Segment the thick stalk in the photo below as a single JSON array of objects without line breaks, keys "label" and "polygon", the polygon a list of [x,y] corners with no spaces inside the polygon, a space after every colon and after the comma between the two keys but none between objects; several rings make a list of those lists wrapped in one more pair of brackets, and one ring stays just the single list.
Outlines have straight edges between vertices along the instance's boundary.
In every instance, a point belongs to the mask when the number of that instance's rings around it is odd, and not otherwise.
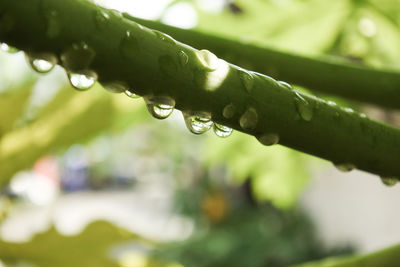
[{"label": "thick stalk", "polygon": [[125,14],[129,18],[148,27],[162,31],[173,36],[178,40],[199,49],[208,49],[212,51],[218,56],[234,64],[266,74],[280,80],[284,80],[319,92],[392,108],[400,109],[400,71],[369,68],[347,62],[336,58],[325,56],[314,58],[284,52],[250,43],[243,42],[194,30],[185,30],[173,27],[157,22],[135,18]]},{"label": "thick stalk", "polygon": [[[53,53],[63,60],[63,65],[73,71],[94,70],[103,84],[119,82],[128,84],[132,91],[142,96],[169,97],[175,100],[176,108],[187,113],[200,111],[210,113],[213,121],[257,137],[265,144],[272,144],[279,138],[280,144],[341,164],[345,167],[354,165],[363,170],[385,176],[393,176],[400,177],[400,130],[369,119],[353,111],[344,109],[320,99],[297,92],[267,76],[256,73],[251,73],[213,57],[210,53],[198,50],[178,42],[163,34],[140,26],[133,22],[122,17],[119,13],[103,9],[87,1],[79,0],[0,0],[1,21],[0,28],[0,40],[32,54]],[[297,69],[300,63],[293,61],[292,69]],[[258,54],[259,50],[249,46],[249,54],[252,48]],[[282,53],[283,61],[287,61]]]}]

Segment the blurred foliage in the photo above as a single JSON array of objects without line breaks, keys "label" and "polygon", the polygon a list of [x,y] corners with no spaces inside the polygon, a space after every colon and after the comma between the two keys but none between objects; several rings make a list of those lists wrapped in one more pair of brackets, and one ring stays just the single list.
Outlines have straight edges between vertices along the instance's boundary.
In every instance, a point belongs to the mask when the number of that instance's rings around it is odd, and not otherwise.
[{"label": "blurred foliage", "polygon": [[207,147],[214,148],[205,150],[205,155],[208,164],[212,166],[225,165],[231,173],[235,183],[240,184],[248,177],[252,177],[252,183],[255,196],[260,200],[270,200],[272,203],[281,208],[287,208],[296,203],[297,198],[307,183],[309,176],[307,169],[307,165],[310,161],[310,157],[305,156],[297,152],[284,147],[278,146],[267,148],[260,146],[259,142],[254,138],[250,138],[244,134],[236,132],[226,140],[220,140],[216,138],[208,139]]},{"label": "blurred foliage", "polygon": [[27,243],[8,243],[0,240],[0,258],[7,264],[19,266],[18,264],[27,263],[42,267],[60,267],[83,266],[87,267],[94,266],[119,266],[115,260],[111,258],[109,251],[114,246],[126,242],[143,241],[131,233],[124,230],[104,221],[96,221],[87,226],[82,233],[72,236],[66,236],[59,234],[53,226],[46,232],[36,235],[32,240]]},{"label": "blurred foliage", "polygon": [[154,261],[167,262],[178,262],[184,266],[197,267],[227,266],[238,267],[287,266],[292,264],[339,254],[348,253],[352,250],[346,247],[329,250],[323,247],[315,234],[313,226],[305,215],[300,210],[281,211],[268,204],[256,204],[250,189],[251,180],[247,180],[244,185],[238,188],[227,187],[220,179],[213,179],[207,175],[201,179],[194,180],[190,187],[186,186],[178,192],[176,204],[182,213],[195,219],[197,230],[190,238],[183,242],[160,245],[151,255]]}]

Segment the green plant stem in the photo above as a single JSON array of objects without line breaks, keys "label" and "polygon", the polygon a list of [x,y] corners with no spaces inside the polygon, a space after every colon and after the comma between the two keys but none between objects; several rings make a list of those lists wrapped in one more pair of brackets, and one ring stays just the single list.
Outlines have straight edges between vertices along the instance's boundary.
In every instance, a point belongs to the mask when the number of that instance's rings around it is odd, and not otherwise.
[{"label": "green plant stem", "polygon": [[186,30],[173,27],[157,22],[140,19],[125,15],[131,19],[148,27],[162,31],[173,36],[178,40],[199,49],[209,49],[222,58],[230,62],[271,76],[276,79],[290,82],[318,92],[334,95],[360,101],[392,108],[400,109],[400,71],[368,68],[360,65],[352,64],[336,58],[325,56],[314,58],[283,52],[255,44],[243,42],[194,30]]},{"label": "green plant stem", "polygon": [[373,267],[377,266],[386,267],[399,266],[398,259],[399,259],[400,245],[396,245],[370,254],[345,257],[337,257],[329,258],[318,261],[297,265],[292,267]]},{"label": "green plant stem", "polygon": [[[400,157],[400,130],[366,118],[355,112],[350,112],[336,106],[330,105],[321,99],[296,92],[267,76],[255,73],[249,73],[238,67],[219,60],[217,70],[213,71],[216,60],[204,63],[198,50],[181,43],[172,40],[158,32],[139,26],[135,23],[122,17],[119,13],[101,8],[87,1],[79,0],[32,0],[28,1],[16,0],[0,0],[1,23],[0,28],[0,40],[28,52],[50,52],[59,56],[74,44],[83,42],[91,48],[94,57],[78,59],[77,65],[84,64],[86,68],[96,72],[101,83],[125,82],[136,93],[143,96],[168,96],[175,100],[176,108],[184,112],[202,111],[211,113],[213,121],[257,137],[267,134],[279,134],[280,144],[338,163],[354,164],[359,169],[384,176],[393,176],[400,177],[400,165],[397,161]],[[299,69],[297,61],[287,62],[283,54],[284,60],[293,69]],[[256,54],[261,53],[255,48],[242,46],[250,53],[253,48]],[[227,106],[231,106],[229,116],[223,116]],[[309,71],[314,72],[316,66],[310,66]],[[189,57],[182,57],[182,51]],[[317,80],[322,75],[314,75]],[[342,71],[338,68],[331,71]]]}]

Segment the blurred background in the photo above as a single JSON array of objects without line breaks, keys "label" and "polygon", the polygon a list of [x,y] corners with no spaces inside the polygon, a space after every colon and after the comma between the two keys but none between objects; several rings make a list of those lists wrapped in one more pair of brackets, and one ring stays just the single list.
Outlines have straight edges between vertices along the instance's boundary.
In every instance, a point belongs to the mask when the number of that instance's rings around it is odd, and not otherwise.
[{"label": "blurred background", "polygon": [[[357,171],[342,173],[326,162],[281,146],[263,147],[255,138],[236,132],[227,138],[219,138],[211,131],[200,136],[191,134],[186,128],[181,113],[176,111],[166,120],[158,121],[150,116],[142,99],[133,99],[123,94],[112,94],[103,90],[99,84],[88,91],[78,92],[70,86],[64,70],[57,65],[50,74],[37,74],[29,66],[23,52],[13,52],[3,43],[0,58],[0,266],[122,266],[126,267],[285,266],[336,255],[371,252],[400,242],[399,186],[385,187],[377,176]],[[197,30],[313,57],[324,55],[335,56],[357,64],[395,69],[400,69],[400,0],[343,0],[331,1],[309,0],[149,0],[145,1],[97,0],[97,4],[147,19],[156,20],[178,27]],[[398,112],[322,96],[342,104],[350,105],[372,117],[399,126]]]}]

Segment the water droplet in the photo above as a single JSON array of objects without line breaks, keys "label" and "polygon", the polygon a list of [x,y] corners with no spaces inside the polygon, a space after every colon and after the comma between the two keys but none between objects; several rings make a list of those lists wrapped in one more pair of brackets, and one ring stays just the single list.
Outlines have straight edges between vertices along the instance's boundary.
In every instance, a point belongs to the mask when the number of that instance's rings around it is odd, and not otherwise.
[{"label": "water droplet", "polygon": [[224,107],[222,114],[224,118],[229,119],[230,119],[234,116],[236,112],[236,108],[234,104],[232,103]]},{"label": "water droplet", "polygon": [[144,99],[146,103],[147,107],[148,110],[153,117],[157,119],[165,119],[169,117],[173,111],[174,109],[175,104],[175,100],[169,97],[156,97],[152,96],[154,97],[145,97]]},{"label": "water droplet", "polygon": [[332,106],[337,106],[337,104],[333,101],[329,101],[331,100],[327,101],[327,103],[328,105],[334,107]]},{"label": "water droplet", "polygon": [[242,83],[242,84],[249,93],[253,87],[254,83],[254,79],[253,75],[249,72],[245,71],[240,71],[240,79]]},{"label": "water droplet", "polygon": [[126,83],[119,81],[114,81],[112,82],[104,83],[103,86],[103,88],[107,90],[108,92],[115,93],[120,93],[125,92],[128,90],[128,86]]},{"label": "water droplet", "polygon": [[80,91],[84,91],[89,89],[94,85],[97,80],[97,75],[95,72],[91,71],[87,70],[89,71],[82,71],[78,73],[70,72],[68,74],[69,79],[72,86],[76,89]]},{"label": "water droplet", "polygon": [[211,119],[211,115],[208,113],[202,112],[198,112],[196,113],[183,113],[184,119],[185,119],[185,123],[190,132],[194,133],[195,134],[202,134],[206,132],[210,129],[213,124],[212,120]]},{"label": "water droplet", "polygon": [[54,54],[50,53],[27,53],[26,56],[29,63],[34,70],[40,73],[46,73],[51,71],[54,67],[57,62],[57,58]]},{"label": "water droplet", "polygon": [[344,110],[344,111],[348,113],[354,113],[354,110],[352,108],[346,107],[342,109]]},{"label": "water droplet", "polygon": [[0,49],[5,52],[9,53],[13,53],[11,54],[19,52],[19,50],[17,48],[10,46],[9,45],[5,43],[1,43],[0,45]]},{"label": "water droplet", "polygon": [[128,90],[125,90],[125,93],[128,97],[133,98],[140,98],[140,96]]},{"label": "water droplet", "polygon": [[252,107],[251,107],[246,110],[246,112],[240,117],[239,122],[240,126],[245,130],[250,130],[254,129],[257,125],[258,121],[258,115],[256,110]]},{"label": "water droplet", "polygon": [[279,141],[279,135],[274,133],[268,133],[257,137],[258,141],[262,144],[266,146],[270,146],[278,143]]},{"label": "water droplet", "polygon": [[202,67],[208,71],[214,71],[218,68],[219,64],[219,59],[214,54],[207,50],[198,50],[200,51],[196,51],[196,55],[202,66]]},{"label": "water droplet", "polygon": [[167,55],[163,55],[165,56],[160,56],[158,59],[158,61],[161,72],[168,76],[172,77],[175,76],[175,75],[177,71],[177,66],[174,60],[171,56]]},{"label": "water droplet", "polygon": [[389,186],[393,186],[397,184],[399,180],[394,177],[381,177],[381,180],[384,185]]},{"label": "water droplet", "polygon": [[64,67],[66,70],[74,72],[78,72],[82,70],[88,69],[93,60],[95,56],[96,52],[85,43],[81,41],[81,43],[74,44],[63,51],[61,55],[61,60]]},{"label": "water droplet", "polygon": [[340,171],[345,172],[349,172],[355,169],[357,167],[353,164],[349,163],[337,163],[339,164],[334,164],[335,167]]},{"label": "water droplet", "polygon": [[282,81],[277,81],[277,83],[278,83],[280,87],[287,89],[292,90],[293,88],[289,83]]},{"label": "water droplet", "polygon": [[184,66],[188,63],[189,59],[188,55],[182,50],[178,52],[179,61],[182,66]]},{"label": "water droplet", "polygon": [[46,34],[48,38],[56,38],[59,34],[61,30],[61,25],[59,21],[59,15],[57,11],[53,9],[45,9],[44,15],[46,20]]},{"label": "water droplet", "polygon": [[225,126],[220,124],[214,123],[213,128],[215,134],[219,137],[225,138],[226,137],[230,136],[232,134],[233,130],[232,128]]},{"label": "water droplet", "polygon": [[160,40],[169,44],[174,45],[176,44],[175,40],[170,36],[162,32],[155,30],[153,30],[153,31]]},{"label": "water droplet", "polygon": [[134,59],[137,57],[139,49],[139,44],[137,40],[130,31],[126,31],[125,35],[122,40],[119,47],[121,54],[125,57],[129,59]]},{"label": "water droplet", "polygon": [[311,121],[311,120],[313,116],[313,108],[308,101],[304,98],[297,92],[295,92],[295,101],[297,110],[301,118],[306,121]]},{"label": "water droplet", "polygon": [[95,17],[94,15],[95,21],[95,23],[98,29],[102,29],[107,23],[110,18],[110,15],[104,10],[103,10],[100,9],[95,11]]}]

